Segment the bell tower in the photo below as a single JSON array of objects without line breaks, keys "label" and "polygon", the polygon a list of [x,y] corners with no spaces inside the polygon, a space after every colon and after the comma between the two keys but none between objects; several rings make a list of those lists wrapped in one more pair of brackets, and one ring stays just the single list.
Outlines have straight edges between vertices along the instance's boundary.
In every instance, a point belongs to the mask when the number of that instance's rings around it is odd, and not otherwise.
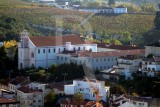
[{"label": "bell tower", "polygon": [[21,34],[21,48],[28,48],[28,38],[29,34],[25,29]]},{"label": "bell tower", "polygon": [[29,42],[28,44],[29,40],[29,37],[28,39],[29,34],[25,29],[21,34],[20,32],[21,37],[20,35],[20,43],[18,47],[18,68],[21,69],[28,67],[29,67]]}]

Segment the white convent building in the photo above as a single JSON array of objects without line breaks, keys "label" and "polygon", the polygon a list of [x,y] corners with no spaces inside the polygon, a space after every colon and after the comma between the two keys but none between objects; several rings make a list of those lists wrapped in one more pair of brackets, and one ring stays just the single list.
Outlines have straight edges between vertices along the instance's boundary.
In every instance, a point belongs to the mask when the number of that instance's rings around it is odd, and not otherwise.
[{"label": "white convent building", "polygon": [[21,41],[18,46],[18,68],[21,69],[28,67],[32,67],[33,66],[37,68],[40,67],[47,68],[51,66],[49,65],[56,64],[57,64],[57,54],[66,51],[76,51],[89,50],[93,52],[97,52],[97,45],[95,44],[85,44],[85,42],[78,36],[74,35],[56,36],[29,36],[28,32],[24,31],[23,32],[21,35]]},{"label": "white convent building", "polygon": [[90,65],[93,70],[104,70],[109,69],[116,65],[117,65],[118,58],[121,56],[130,55],[140,54],[140,55],[144,53],[143,50],[136,49],[134,50],[126,50],[108,51],[104,52],[104,51],[97,52],[97,44],[93,43],[86,43],[86,41],[82,39],[78,36],[73,34],[61,36],[29,36],[29,35],[25,30],[21,35],[21,41],[18,46],[18,67],[19,69],[23,69],[27,67],[34,67],[38,68],[39,67],[48,68],[53,64],[58,64],[56,65],[67,63],[73,63],[85,65]]}]

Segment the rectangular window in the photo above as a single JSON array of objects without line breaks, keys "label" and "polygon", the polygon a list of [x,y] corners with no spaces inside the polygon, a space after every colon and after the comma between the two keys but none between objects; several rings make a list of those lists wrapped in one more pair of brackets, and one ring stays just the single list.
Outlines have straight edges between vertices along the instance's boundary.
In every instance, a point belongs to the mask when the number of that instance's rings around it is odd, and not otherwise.
[{"label": "rectangular window", "polygon": [[45,49],[43,49],[43,53],[45,53]]},{"label": "rectangular window", "polygon": [[50,53],[50,49],[48,49],[48,53]]},{"label": "rectangular window", "polygon": [[40,53],[40,49],[38,49],[38,53]]},{"label": "rectangular window", "polygon": [[22,57],[22,51],[21,53],[21,59]]},{"label": "rectangular window", "polygon": [[57,56],[57,60],[59,60],[59,56]]},{"label": "rectangular window", "polygon": [[55,52],[55,47],[53,50],[54,54]]}]

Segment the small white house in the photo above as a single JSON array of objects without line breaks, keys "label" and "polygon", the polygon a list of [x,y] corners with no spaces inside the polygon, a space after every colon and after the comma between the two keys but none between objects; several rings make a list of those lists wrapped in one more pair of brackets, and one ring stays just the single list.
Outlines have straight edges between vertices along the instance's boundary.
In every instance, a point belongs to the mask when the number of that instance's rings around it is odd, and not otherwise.
[{"label": "small white house", "polygon": [[[96,100],[96,96],[93,91],[93,90],[89,84],[89,83],[85,81],[87,80],[73,80],[73,84],[69,85],[65,85],[64,90],[64,91],[66,95],[72,95],[76,93],[77,92],[81,92],[84,96],[85,99],[94,100]],[[93,79],[89,80],[91,81],[91,83],[95,88],[99,90],[100,95],[102,95],[102,98],[101,99],[106,102],[107,101],[107,97],[109,92],[109,87],[105,87],[105,85],[104,81],[100,81],[96,82],[97,81]]]},{"label": "small white house", "polygon": [[114,13],[117,13],[122,14],[127,13],[127,8],[126,8],[122,6],[118,6],[114,8]]}]

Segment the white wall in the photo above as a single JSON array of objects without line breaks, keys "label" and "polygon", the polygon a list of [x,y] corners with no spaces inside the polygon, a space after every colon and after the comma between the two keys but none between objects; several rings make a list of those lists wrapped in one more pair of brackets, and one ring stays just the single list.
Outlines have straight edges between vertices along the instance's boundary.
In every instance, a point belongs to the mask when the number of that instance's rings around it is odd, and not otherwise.
[{"label": "white wall", "polygon": [[[73,94],[77,92],[81,92],[84,96],[85,99],[94,100],[96,100],[96,96],[93,92],[93,90],[90,86],[89,83],[85,82],[87,81],[79,80],[73,80],[73,85],[65,85],[65,89],[63,90],[65,90],[65,94],[70,93],[68,94]],[[99,89],[100,94],[103,95],[102,98],[103,101],[106,101],[106,98],[108,90],[105,88],[104,87],[104,82],[100,82],[96,83],[95,82],[91,82],[91,83],[94,87]],[[71,92],[68,91],[72,90],[71,91]]]},{"label": "white wall", "polygon": [[75,94],[75,86],[73,85],[65,85],[64,90],[64,91],[66,95],[71,95]]},{"label": "white wall", "polygon": [[127,13],[127,8],[114,8],[114,13]]}]

